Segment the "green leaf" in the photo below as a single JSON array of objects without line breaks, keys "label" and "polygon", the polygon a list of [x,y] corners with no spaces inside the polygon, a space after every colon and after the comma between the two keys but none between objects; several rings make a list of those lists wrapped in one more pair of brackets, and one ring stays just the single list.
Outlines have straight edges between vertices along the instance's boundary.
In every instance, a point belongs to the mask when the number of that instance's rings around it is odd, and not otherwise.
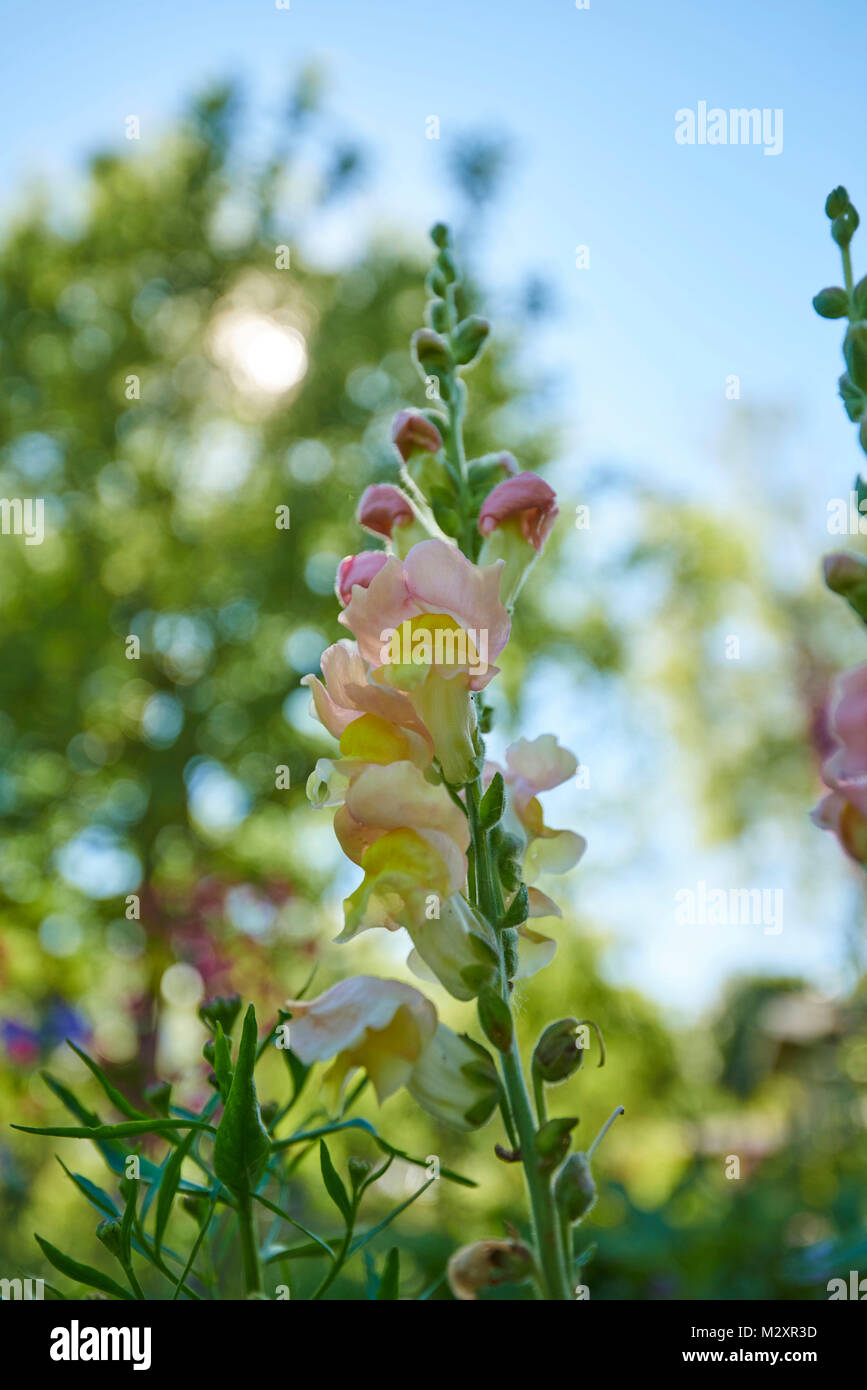
[{"label": "green leaf", "polygon": [[519,926],[527,920],[529,915],[529,898],[526,884],[521,883],[509,907],[502,918],[501,925],[503,929]]},{"label": "green leaf", "polygon": [[130,1262],[130,1248],[139,1190],[139,1180],[133,1179],[127,1179],[121,1186],[122,1193],[126,1188],[126,1198],[121,1227],[122,1262],[126,1265]]},{"label": "green leaf", "polygon": [[839,379],[838,385],[839,393],[842,399],[849,419],[853,423],[859,421],[867,404],[867,399],[855,384],[847,373],[843,373]]},{"label": "green leaf", "polygon": [[[318,1242],[309,1242],[302,1245],[293,1246],[271,1245],[266,1246],[260,1258],[264,1264],[276,1263],[283,1259],[304,1259],[323,1256],[326,1252]],[[329,1254],[333,1255],[329,1248]]]},{"label": "green leaf", "polygon": [[192,1129],[177,1148],[173,1150],[168,1159],[159,1182],[154,1231],[154,1244],[157,1255],[160,1253],[163,1237],[180,1182],[182,1165],[196,1136],[196,1132]]},{"label": "green leaf", "polygon": [[484,986],[478,997],[478,1010],[480,1023],[488,1039],[500,1052],[507,1053],[511,1050],[514,1033],[513,1023],[509,1006],[498,992],[489,986]]},{"label": "green leaf", "polygon": [[350,1246],[349,1258],[356,1253],[372,1240],[405,1210],[417,1200],[431,1185],[437,1179],[431,1178],[414,1193],[402,1203],[391,1211],[386,1217],[375,1226],[355,1239]]},{"label": "green leaf", "polygon": [[399,1252],[397,1247],[392,1247],[386,1257],[385,1267],[376,1297],[377,1301],[397,1300],[399,1287]]},{"label": "green leaf", "polygon": [[578,1122],[577,1117],[558,1117],[549,1120],[539,1128],[534,1139],[534,1145],[543,1171],[549,1171],[558,1166],[569,1150],[571,1143],[571,1131]]},{"label": "green leaf", "polygon": [[66,1127],[60,1126],[35,1127],[12,1124],[12,1128],[22,1132],[51,1137],[99,1139],[117,1139],[125,1137],[133,1137],[151,1133],[163,1135],[170,1133],[177,1129],[201,1129],[213,1131],[213,1127],[204,1122],[184,1119],[163,1119],[157,1117],[140,1121],[126,1121],[115,1125],[99,1124],[95,1126]]},{"label": "green leaf", "polygon": [[479,817],[482,828],[486,830],[490,829],[498,823],[502,817],[505,805],[505,789],[503,775],[498,771],[492,779],[480,802],[479,811]]},{"label": "green leaf", "polygon": [[81,1103],[70,1089],[46,1071],[41,1071],[40,1074],[45,1083],[66,1108],[84,1125],[91,1126],[98,1126],[100,1122],[99,1116],[94,1112],[89,1110]]},{"label": "green leaf", "polygon": [[231,1085],[214,1141],[213,1165],[216,1177],[235,1193],[252,1193],[265,1173],[271,1151],[271,1140],[262,1122],[253,1075],[257,1051],[257,1028],[255,1010],[251,1003],[245,1015],[241,1040]]},{"label": "green leaf", "polygon": [[347,1224],[351,1221],[353,1208],[344,1184],[333,1164],[324,1139],[320,1139],[320,1164],[323,1180],[328,1194],[340,1212]]},{"label": "green leaf", "polygon": [[110,1195],[90,1180],[79,1174],[72,1173],[66,1166],[58,1155],[55,1156],[60,1166],[70,1179],[79,1189],[91,1204],[103,1215],[113,1218],[120,1217],[120,1212]]},{"label": "green leaf", "polygon": [[324,1252],[333,1257],[333,1252],[330,1245],[285,1211],[260,1193],[253,1194],[255,1200],[304,1234]]},{"label": "green leaf", "polygon": [[36,1234],[35,1238],[46,1257],[57,1270],[76,1282],[99,1290],[123,1301],[133,1301],[133,1295],[111,1278],[100,1271],[86,1264],[80,1263],[64,1253]]},{"label": "green leaf", "polygon": [[84,1063],[96,1079],[108,1098],[118,1111],[131,1120],[142,1120],[148,1118],[143,1112],[135,1108],[111,1082],[102,1069],[82,1050],[71,1039],[67,1038],[66,1043]]},{"label": "green leaf", "polygon": [[[415,1157],[391,1144],[380,1135],[368,1121],[357,1118],[338,1122],[307,1131],[300,1131],[287,1137],[274,1141],[274,1150],[281,1150],[296,1144],[312,1142],[324,1135],[352,1128],[360,1129],[367,1133],[383,1152],[394,1156],[414,1166],[428,1168],[427,1160]],[[476,1182],[446,1167],[440,1167],[440,1176],[459,1185],[472,1188],[479,1186]]]}]

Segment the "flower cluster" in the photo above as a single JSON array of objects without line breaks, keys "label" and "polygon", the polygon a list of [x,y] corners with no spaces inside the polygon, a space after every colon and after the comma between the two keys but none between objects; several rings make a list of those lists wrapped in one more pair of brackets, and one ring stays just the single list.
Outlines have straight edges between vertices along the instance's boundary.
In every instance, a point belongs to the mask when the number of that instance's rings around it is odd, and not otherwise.
[{"label": "flower cluster", "polygon": [[[501,1056],[502,1080],[487,1048],[467,1034],[457,1036],[438,1020],[434,1005],[412,985],[365,975],[345,979],[313,1001],[289,1001],[292,1049],[304,1064],[331,1061],[327,1080],[338,1092],[353,1069],[365,1069],[381,1101],[402,1085],[436,1118],[465,1130],[485,1123],[499,1104],[514,1154],[525,1164],[532,1198],[537,1248],[527,1267],[546,1297],[567,1297],[571,1271],[571,1215],[555,1209],[554,1171],[566,1157],[573,1121],[547,1121],[538,1087],[571,1074],[581,1057],[554,1079],[537,1070],[537,1114],[533,1117],[514,1040],[510,996],[515,979],[533,974],[552,959],[557,943],[529,926],[530,919],[561,914],[536,881],[544,873],[569,871],[584,851],[580,835],[546,826],[539,795],[571,779],[578,761],[549,734],[512,744],[502,767],[485,759],[484,738],[493,713],[483,700],[510,635],[512,607],[532,564],[544,548],[557,516],[556,496],[547,483],[503,452],[467,461],[461,432],[467,392],[461,374],[480,354],[489,331],[484,319],[458,315],[457,275],[446,228],[432,232],[438,252],[428,283],[427,325],[413,336],[412,355],[428,388],[433,384],[441,409],[400,411],[392,427],[395,481],[370,485],[360,498],[356,520],[377,545],[343,559],[335,579],[340,624],[351,634],[323,652],[320,676],[306,676],[315,715],[339,744],[332,757],[319,759],[307,785],[313,804],[334,809],[334,830],[344,853],[361,871],[361,882],[344,902],[343,943],[372,928],[408,934],[410,970],[422,980],[438,981],[457,1001],[477,1001],[480,1027]],[[471,1255],[458,1260],[455,1287],[466,1290],[490,1264]]]}]

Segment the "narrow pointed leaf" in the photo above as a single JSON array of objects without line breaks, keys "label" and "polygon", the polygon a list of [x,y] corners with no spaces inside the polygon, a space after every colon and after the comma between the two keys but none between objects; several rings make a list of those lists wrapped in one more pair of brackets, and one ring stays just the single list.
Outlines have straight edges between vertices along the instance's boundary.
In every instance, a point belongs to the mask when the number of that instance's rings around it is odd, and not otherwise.
[{"label": "narrow pointed leaf", "polygon": [[377,1301],[397,1300],[399,1287],[399,1250],[394,1247],[389,1250],[386,1260],[385,1267],[376,1297]]},{"label": "narrow pointed leaf", "polygon": [[82,1175],[73,1173],[68,1169],[59,1156],[55,1155],[60,1166],[70,1179],[96,1209],[104,1216],[115,1218],[120,1217],[120,1212],[110,1195],[97,1185]]},{"label": "narrow pointed leaf", "polygon": [[238,1055],[231,1086],[215,1138],[213,1160],[215,1175],[231,1190],[242,1193],[254,1192],[266,1169],[271,1151],[271,1140],[262,1121],[253,1076],[257,1052],[257,1029],[255,1012],[252,1003],[246,1012]]},{"label": "narrow pointed leaf", "polygon": [[100,1124],[93,1127],[86,1126],[68,1127],[56,1126],[36,1127],[13,1124],[11,1127],[22,1132],[51,1137],[98,1139],[114,1139],[139,1136],[150,1133],[164,1135],[171,1133],[177,1129],[200,1129],[213,1131],[213,1127],[204,1122],[181,1119],[152,1118],[140,1121],[128,1120],[115,1125]]},{"label": "narrow pointed leaf", "polygon": [[320,1163],[324,1184],[329,1195],[343,1217],[344,1221],[348,1224],[352,1217],[352,1206],[345,1186],[333,1164],[324,1139],[320,1139]]},{"label": "narrow pointed leaf", "polygon": [[99,1290],[123,1301],[133,1301],[133,1295],[110,1277],[89,1265],[78,1262],[55,1247],[37,1234],[35,1238],[49,1262],[59,1271],[74,1281]]},{"label": "narrow pointed leaf", "polygon": [[119,1112],[131,1120],[142,1120],[147,1118],[144,1112],[135,1108],[111,1082],[107,1076],[94,1060],[71,1040],[66,1038],[67,1044],[85,1064],[100,1085],[107,1097]]}]

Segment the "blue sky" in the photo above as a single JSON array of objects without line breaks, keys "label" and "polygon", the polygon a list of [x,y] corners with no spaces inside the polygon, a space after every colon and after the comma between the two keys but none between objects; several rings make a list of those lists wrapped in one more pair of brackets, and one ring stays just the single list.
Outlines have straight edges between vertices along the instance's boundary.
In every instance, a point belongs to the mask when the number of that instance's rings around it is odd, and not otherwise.
[{"label": "blue sky", "polygon": [[[730,0],[725,4],[591,0],[587,11],[566,0],[298,0],[285,10],[266,0],[152,0],[140,6],[97,0],[78,6],[48,2],[4,7],[4,55],[0,62],[7,114],[0,156],[3,207],[40,174],[71,189],[88,153],[122,143],[126,115],[140,116],[143,148],[173,121],[191,92],[211,78],[239,75],[262,126],[277,111],[291,73],[313,56],[327,61],[336,123],[374,152],[374,180],[351,210],[336,213],[309,252],[333,262],[352,256],[367,234],[391,226],[420,242],[429,223],[453,209],[442,162],[450,140],[467,129],[502,130],[513,138],[516,160],[502,199],[484,225],[479,268],[495,293],[538,271],[554,285],[561,309],[538,349],[559,374],[569,444],[559,467],[577,479],[594,462],[621,459],[685,491],[728,490],[708,451],[724,423],[726,377],[737,374],[744,403],[782,405],[791,424],[783,449],[795,484],[815,503],[816,528],[804,539],[805,563],[814,564],[824,545],[824,501],[845,491],[858,460],[852,431],[835,397],[840,331],[814,316],[809,299],[822,285],[840,283],[839,261],[821,208],[828,189],[842,181],[867,214],[863,77],[867,11],[861,0]],[[709,997],[725,967],[769,958],[775,937],[699,950],[671,941],[671,959],[637,945],[626,965],[645,986],[682,1004]],[[707,106],[783,110],[783,151],[771,157],[759,146],[681,146],[674,140],[676,110]],[[780,969],[828,967],[807,915],[793,930]],[[441,140],[425,139],[425,121],[439,117]],[[835,849],[825,838],[816,852],[828,866]],[[589,268],[576,268],[577,246],[589,247]],[[628,917],[623,883],[615,921]]]}]

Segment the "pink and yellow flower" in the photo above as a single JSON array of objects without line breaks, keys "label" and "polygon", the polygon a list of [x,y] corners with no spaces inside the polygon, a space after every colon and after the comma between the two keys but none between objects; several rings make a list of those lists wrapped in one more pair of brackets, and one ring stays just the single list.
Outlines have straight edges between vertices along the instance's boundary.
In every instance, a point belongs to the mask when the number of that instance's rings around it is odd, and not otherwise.
[{"label": "pink and yellow flower", "polygon": [[403,982],[362,975],[343,980],[312,1001],[288,1000],[286,1007],[292,1012],[289,1035],[291,1049],[306,1065],[334,1059],[325,1080],[338,1092],[355,1069],[365,1069],[381,1102],[410,1080],[414,1068],[436,1034],[437,1014],[434,1005],[419,991]]},{"label": "pink and yellow flower", "polygon": [[410,762],[396,762],[386,766],[368,766],[348,785],[344,803],[335,814],[335,833],[346,855],[364,869],[364,881],[344,903],[345,927],[338,940],[348,940],[359,931],[374,926],[411,928],[425,920],[425,909],[432,894],[440,903],[461,889],[466,879],[469,830],[467,819],[442,786],[427,782],[422,772]]},{"label": "pink and yellow flower", "polygon": [[366,588],[353,589],[351,600],[339,619],[357,639],[360,654],[370,665],[374,682],[405,693],[430,733],[446,782],[462,787],[475,774],[475,712],[469,693],[483,689],[499,668],[491,664],[509,640],[510,620],[498,597],[502,564],[476,566],[449,542],[431,538],[412,547],[403,561],[391,555]]}]

